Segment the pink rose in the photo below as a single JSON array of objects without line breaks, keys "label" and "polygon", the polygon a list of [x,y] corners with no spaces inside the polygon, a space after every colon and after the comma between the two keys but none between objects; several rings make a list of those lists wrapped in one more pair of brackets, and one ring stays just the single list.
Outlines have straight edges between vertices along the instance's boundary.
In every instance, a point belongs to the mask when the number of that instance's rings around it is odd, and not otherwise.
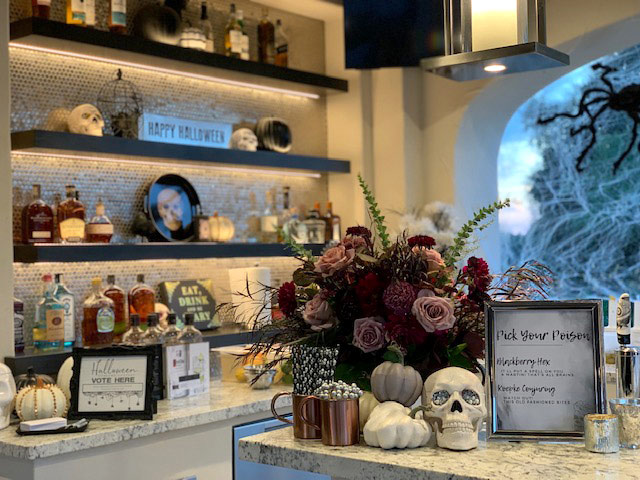
[{"label": "pink rose", "polygon": [[366,247],[367,243],[365,239],[361,236],[347,235],[342,239],[342,244],[347,250],[352,249],[356,249],[362,247]]},{"label": "pink rose", "polygon": [[303,314],[303,318],[306,323],[310,325],[311,329],[317,332],[331,328],[335,325],[335,318],[331,307],[325,298],[325,296],[322,292],[315,295],[311,300],[306,303]]},{"label": "pink rose", "polygon": [[345,268],[351,264],[355,256],[355,250],[351,249],[347,249],[342,245],[338,245],[327,250],[315,263],[315,272],[323,273],[323,276],[329,276]]},{"label": "pink rose", "polygon": [[411,310],[413,314],[421,325],[427,332],[441,331],[451,329],[455,322],[453,302],[449,299],[440,297],[421,297],[416,299]]},{"label": "pink rose", "polygon": [[368,317],[355,320],[354,325],[354,337],[353,344],[365,353],[373,352],[382,348],[385,344],[385,332],[381,317]]},{"label": "pink rose", "polygon": [[411,249],[413,253],[421,255],[428,264],[428,268],[429,272],[438,271],[445,267],[445,263],[440,254],[437,250],[416,246]]}]

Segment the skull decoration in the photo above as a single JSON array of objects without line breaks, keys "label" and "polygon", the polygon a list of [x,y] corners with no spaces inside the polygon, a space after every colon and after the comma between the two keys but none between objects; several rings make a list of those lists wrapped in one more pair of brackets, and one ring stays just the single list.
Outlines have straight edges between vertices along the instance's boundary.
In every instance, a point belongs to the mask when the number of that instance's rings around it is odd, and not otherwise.
[{"label": "skull decoration", "polygon": [[158,211],[164,224],[170,231],[174,232],[178,230],[182,227],[183,208],[181,196],[179,192],[171,188],[165,188],[159,192],[157,199]]},{"label": "skull decoration", "polygon": [[88,135],[99,136],[103,136],[104,121],[101,113],[96,107],[90,104],[85,104],[75,107],[70,113],[67,121],[69,132],[74,133]]},{"label": "skull decoration", "polygon": [[229,144],[230,148],[239,150],[248,151],[256,151],[258,146],[258,140],[256,136],[252,130],[248,128],[241,128],[233,132]]},{"label": "skull decoration", "polygon": [[424,385],[422,397],[422,402],[427,408],[425,414],[436,432],[437,446],[453,450],[470,450],[478,446],[478,434],[486,413],[484,389],[480,380],[470,371],[456,367],[450,367],[441,370],[429,376]]},{"label": "skull decoration", "polygon": [[8,426],[10,422],[10,416],[13,409],[13,403],[16,393],[16,387],[14,379],[10,369],[4,364],[0,363],[0,430]]}]

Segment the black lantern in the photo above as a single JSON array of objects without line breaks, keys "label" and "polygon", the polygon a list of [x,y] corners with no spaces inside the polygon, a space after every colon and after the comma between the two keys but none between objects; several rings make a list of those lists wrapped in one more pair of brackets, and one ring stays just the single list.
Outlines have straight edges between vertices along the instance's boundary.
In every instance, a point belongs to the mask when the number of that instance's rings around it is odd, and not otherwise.
[{"label": "black lantern", "polygon": [[143,111],[143,105],[142,98],[136,86],[131,82],[122,79],[122,72],[119,68],[117,71],[117,79],[107,83],[102,87],[97,100],[98,107],[103,115],[107,129],[111,130],[114,136],[134,139],[138,139],[138,123]]}]

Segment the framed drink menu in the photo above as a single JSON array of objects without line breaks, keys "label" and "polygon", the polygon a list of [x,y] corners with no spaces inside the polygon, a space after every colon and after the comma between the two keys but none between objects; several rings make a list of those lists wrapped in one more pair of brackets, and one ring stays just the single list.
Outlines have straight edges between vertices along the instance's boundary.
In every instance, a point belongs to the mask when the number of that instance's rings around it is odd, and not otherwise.
[{"label": "framed drink menu", "polygon": [[489,438],[504,438],[516,440],[550,438],[580,438],[584,435],[583,418],[586,413],[606,413],[604,373],[602,309],[601,301],[511,301],[507,302],[488,302],[485,306],[486,330],[486,362],[489,381],[487,387],[489,418],[487,429]]}]

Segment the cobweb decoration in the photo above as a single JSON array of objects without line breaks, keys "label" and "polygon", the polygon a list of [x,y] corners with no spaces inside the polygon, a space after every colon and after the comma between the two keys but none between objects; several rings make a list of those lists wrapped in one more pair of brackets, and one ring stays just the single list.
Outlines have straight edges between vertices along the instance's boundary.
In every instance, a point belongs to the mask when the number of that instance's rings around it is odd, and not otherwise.
[{"label": "cobweb decoration", "polygon": [[[526,109],[524,117],[530,120],[527,132],[542,155],[543,167],[531,176],[529,198],[536,206],[539,214],[525,235],[503,235],[503,266],[518,265],[532,257],[553,269],[555,281],[550,292],[552,297],[563,299],[617,296],[626,291],[637,298],[640,287],[640,154],[633,148],[614,176],[611,165],[626,149],[632,137],[632,123],[626,113],[607,110],[597,119],[598,141],[593,147],[586,162],[589,166],[580,174],[575,168],[576,153],[585,148],[590,140],[590,135],[570,136],[572,119],[557,118],[553,125],[541,127],[535,125],[535,119],[571,109],[584,86],[578,86],[573,94],[566,95],[566,103],[549,105],[545,103],[544,89],[521,107]],[[635,81],[640,74],[640,45],[597,61],[618,68],[609,77],[616,90]],[[580,67],[592,71],[588,87],[599,84],[599,72],[593,72],[590,65]]]}]

